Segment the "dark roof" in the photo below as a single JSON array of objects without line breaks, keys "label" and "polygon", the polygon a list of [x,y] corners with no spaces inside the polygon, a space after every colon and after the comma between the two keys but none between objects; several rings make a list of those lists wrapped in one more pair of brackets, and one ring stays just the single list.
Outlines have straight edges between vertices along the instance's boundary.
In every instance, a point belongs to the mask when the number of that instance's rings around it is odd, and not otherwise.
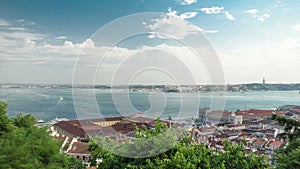
[{"label": "dark roof", "polygon": [[121,117],[100,118],[96,119],[91,119],[75,120],[65,121],[61,121],[53,125],[56,127],[61,129],[68,133],[69,133],[75,137],[85,137],[86,135],[86,133],[94,133],[100,130],[101,128],[102,127],[95,124],[94,124],[95,122],[114,121],[120,121],[126,117],[121,116]]},{"label": "dark roof", "polygon": [[224,110],[213,110],[209,113],[212,114],[218,114],[231,115],[231,111],[226,110],[222,111]]},{"label": "dark roof", "polygon": [[86,133],[85,132],[82,128],[80,124],[81,123],[76,123],[68,121],[61,121],[53,125],[56,126],[54,127],[60,128],[60,129],[65,131],[65,132],[69,133],[74,136],[77,137],[84,137]]},{"label": "dark roof", "polygon": [[265,155],[266,154],[265,151],[259,150],[258,150],[254,153],[257,155]]},{"label": "dark roof", "polygon": [[73,120],[67,121],[72,124],[80,123],[82,125],[91,125],[95,122],[99,122],[112,121],[120,121],[124,119],[125,118],[127,117],[125,116],[122,116],[118,117],[113,117],[105,118],[89,119]]},{"label": "dark roof", "polygon": [[[138,125],[136,126],[141,127],[144,125],[149,128],[154,125],[154,124],[156,120],[144,117],[128,118],[130,117],[111,117],[113,118],[95,119],[77,120],[65,121],[61,121],[53,125],[56,127],[66,132],[71,134],[73,137],[77,137],[96,136],[106,135],[109,136],[119,134],[123,134],[134,131],[134,125]],[[97,122],[102,122],[104,121],[120,121],[120,123],[115,124],[111,126],[108,126],[104,127],[94,124]],[[168,124],[168,122],[162,121],[163,122],[167,124]]]}]

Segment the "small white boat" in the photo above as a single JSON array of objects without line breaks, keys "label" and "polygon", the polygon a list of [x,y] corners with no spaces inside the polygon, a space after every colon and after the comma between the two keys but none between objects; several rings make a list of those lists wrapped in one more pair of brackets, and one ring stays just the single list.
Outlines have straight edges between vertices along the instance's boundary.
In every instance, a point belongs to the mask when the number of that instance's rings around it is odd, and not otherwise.
[{"label": "small white boat", "polygon": [[56,118],[48,122],[51,124],[55,124],[61,121],[69,121],[69,119],[65,118],[57,118],[56,116]]},{"label": "small white boat", "polygon": [[41,119],[40,119],[36,122],[39,123],[45,123],[45,121]]}]

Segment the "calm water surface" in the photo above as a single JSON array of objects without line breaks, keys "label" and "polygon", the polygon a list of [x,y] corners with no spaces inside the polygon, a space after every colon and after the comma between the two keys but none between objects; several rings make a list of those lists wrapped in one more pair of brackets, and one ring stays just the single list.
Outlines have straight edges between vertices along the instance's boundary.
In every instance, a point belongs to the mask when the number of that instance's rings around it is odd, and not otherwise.
[{"label": "calm water surface", "polygon": [[[148,117],[156,117],[167,118],[169,115],[173,117],[196,117],[197,113],[198,107],[210,107],[212,100],[212,93],[160,93],[138,92],[132,92],[127,95],[127,92],[123,91],[114,92],[114,97],[118,100],[113,101],[112,95],[109,90],[102,90],[82,89],[81,93],[91,93],[95,92],[98,107],[101,112],[101,116],[106,117],[126,115],[131,112],[146,112]],[[14,116],[21,112],[34,114],[44,120],[50,120],[56,117],[62,118],[75,119],[78,117],[75,111],[73,102],[72,91],[71,89],[0,89],[0,99],[5,100],[8,104],[8,115]],[[224,109],[227,110],[248,109],[252,108],[259,109],[274,109],[279,106],[287,104],[300,105],[300,95],[298,91],[261,91],[257,92],[248,92],[242,93],[238,92],[216,93],[214,99],[218,101],[224,99],[225,99]],[[81,99],[86,107],[92,107],[88,104],[93,104],[84,96]],[[88,113],[80,112],[79,118],[89,118]],[[123,101],[127,99],[131,102]],[[92,112],[98,114],[100,112]]]}]

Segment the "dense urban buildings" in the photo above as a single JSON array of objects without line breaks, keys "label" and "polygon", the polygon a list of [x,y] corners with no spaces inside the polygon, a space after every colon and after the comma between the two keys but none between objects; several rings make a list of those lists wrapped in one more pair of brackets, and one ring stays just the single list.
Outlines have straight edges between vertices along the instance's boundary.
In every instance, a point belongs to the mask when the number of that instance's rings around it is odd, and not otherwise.
[{"label": "dense urban buildings", "polygon": [[[199,118],[195,120],[192,124],[181,121],[167,120],[161,121],[170,127],[176,123],[185,125],[189,134],[193,138],[195,142],[206,145],[207,147],[215,150],[215,152],[223,151],[224,146],[223,143],[224,140],[233,144],[243,142],[245,142],[245,153],[248,154],[252,152],[258,155],[266,155],[270,161],[275,155],[275,149],[284,148],[287,143],[279,137],[279,134],[283,132],[283,127],[278,125],[271,118],[273,114],[290,118],[300,121],[300,111],[299,106],[285,105],[286,106],[279,107],[278,110],[259,110],[255,109],[243,110],[239,110],[235,112],[216,110],[211,110],[208,108],[199,108]],[[84,141],[90,137],[100,136],[109,137],[113,139],[124,139],[125,137],[134,137],[133,132],[136,126],[140,128],[144,126],[150,129],[155,127],[154,125],[157,120],[145,117],[145,114],[139,113],[134,114],[136,115],[130,116],[93,119],[62,121],[60,121],[54,124],[51,129],[53,137],[58,140],[61,140],[61,151],[82,160],[88,164],[90,156],[90,152],[87,151],[89,145]]]}]

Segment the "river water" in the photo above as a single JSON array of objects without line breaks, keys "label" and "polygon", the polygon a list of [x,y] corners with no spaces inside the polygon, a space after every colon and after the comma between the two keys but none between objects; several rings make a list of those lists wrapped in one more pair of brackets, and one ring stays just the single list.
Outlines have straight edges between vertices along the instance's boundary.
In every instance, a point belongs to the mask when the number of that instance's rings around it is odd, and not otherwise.
[{"label": "river water", "polygon": [[[211,93],[172,93],[150,92],[129,92],[120,90],[112,92],[108,90],[78,89],[82,95],[77,95],[76,104],[77,108],[74,108],[74,96],[71,89],[0,89],[0,100],[5,100],[8,104],[8,108],[7,112],[9,116],[16,116],[19,112],[30,113],[46,121],[56,118],[66,118],[70,119],[85,118],[93,118],[93,113],[97,117],[108,117],[124,115],[134,112],[145,112],[148,117],[165,119],[169,116],[177,118],[197,117],[197,112],[199,107],[210,107],[213,102],[218,102],[216,109],[230,110],[234,111],[238,109],[274,109],[279,106],[287,104],[300,105],[300,95],[298,91],[275,91],[237,92],[215,93],[213,98]],[[92,100],[93,93],[96,106]],[[91,106],[95,108],[90,109]]]}]

